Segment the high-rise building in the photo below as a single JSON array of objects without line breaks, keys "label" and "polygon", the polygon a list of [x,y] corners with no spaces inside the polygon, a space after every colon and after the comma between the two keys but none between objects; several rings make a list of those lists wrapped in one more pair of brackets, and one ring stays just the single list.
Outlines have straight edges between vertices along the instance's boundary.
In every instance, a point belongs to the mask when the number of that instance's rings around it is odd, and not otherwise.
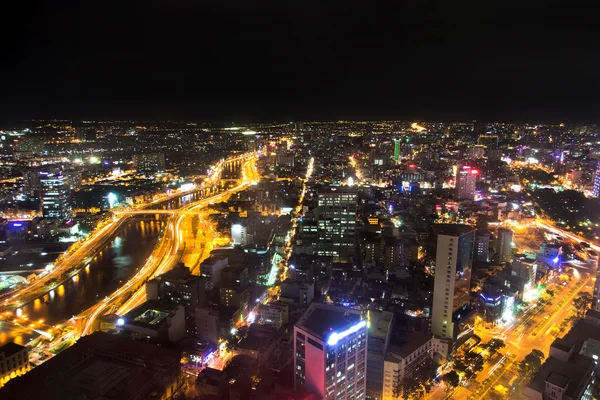
[{"label": "high-rise building", "polygon": [[203,306],[206,300],[205,290],[206,286],[205,278],[200,276],[191,275],[190,270],[183,263],[179,263],[171,270],[151,280],[146,283],[146,299],[149,301],[155,300],[165,304],[180,304],[189,307]]},{"label": "high-rise building", "polygon": [[437,245],[431,328],[431,332],[439,337],[453,340],[466,339],[465,335],[472,330],[470,323],[471,310],[470,303],[471,272],[475,232],[473,228],[467,225],[453,224],[436,225],[435,230],[437,234]]},{"label": "high-rise building", "polygon": [[133,167],[139,171],[146,172],[152,172],[163,171],[165,168],[165,158],[164,154],[158,153],[147,153],[143,154],[137,154],[133,156]]},{"label": "high-rise building", "polygon": [[357,204],[357,192],[351,188],[345,187],[331,187],[318,191],[318,198],[317,216],[318,226],[318,247],[317,254],[322,256],[343,257],[354,256],[355,250],[355,239]]},{"label": "high-rise building", "polygon": [[393,313],[385,311],[377,311],[373,310],[368,312],[368,340],[367,363],[367,373],[366,384],[367,396],[372,399],[382,399],[384,383],[384,362],[390,341],[392,329]]},{"label": "high-rise building", "polygon": [[395,164],[397,164],[399,163],[400,155],[400,146],[401,142],[400,139],[394,139],[394,160]]},{"label": "high-rise building", "polygon": [[467,151],[467,155],[469,159],[471,159],[475,160],[483,158],[484,156],[485,147],[481,145],[475,145],[477,146],[470,147]]},{"label": "high-rise building", "polygon": [[296,390],[304,389],[324,399],[334,399],[338,400],[353,399],[362,399],[366,398],[367,328],[367,320],[362,317],[360,312],[352,309],[318,303],[313,303],[294,326],[294,358],[295,386]]},{"label": "high-rise building", "polygon": [[28,348],[12,342],[0,346],[0,388],[11,379],[21,376],[30,371],[29,357]]},{"label": "high-rise building", "polygon": [[593,300],[591,308],[597,311],[600,311],[600,258],[597,264],[596,277],[596,278],[593,295]]},{"label": "high-rise building", "polygon": [[226,257],[211,256],[200,264],[200,270],[201,276],[205,277],[206,287],[207,290],[211,290],[215,287],[219,287],[221,282],[221,271],[228,266],[229,262],[228,258]]},{"label": "high-rise building", "polygon": [[479,174],[479,170],[468,165],[459,165],[457,170],[455,179],[456,199],[459,200],[474,200],[475,196],[476,183],[477,177]]},{"label": "high-rise building", "polygon": [[253,243],[253,235],[248,232],[246,224],[237,223],[231,225],[231,240],[234,245],[238,245],[245,246]]},{"label": "high-rise building", "polygon": [[515,257],[511,265],[511,275],[523,277],[527,280],[525,284],[525,291],[535,286],[537,274],[537,264],[535,259],[529,259],[522,255]]},{"label": "high-rise building", "polygon": [[490,234],[488,230],[477,230],[475,237],[475,252],[474,257],[475,261],[480,262],[488,262],[489,250]]},{"label": "high-rise building", "polygon": [[507,228],[499,228],[497,237],[496,242],[496,263],[502,263],[511,262],[512,249],[513,235],[513,231]]},{"label": "high-rise building", "polygon": [[496,135],[489,135],[485,134],[487,135],[480,135],[478,139],[478,145],[485,146],[488,150],[493,149],[497,149],[498,147],[498,136]]},{"label": "high-rise building", "polygon": [[389,349],[386,355],[384,365],[384,378],[383,395],[377,399],[386,400],[397,400],[406,398],[405,393],[403,393],[402,386],[406,379],[419,379],[419,373],[428,364],[433,364],[434,339],[432,334],[421,332],[409,332],[400,340],[392,341]]},{"label": "high-rise building", "polygon": [[41,184],[39,171],[35,170],[28,170],[23,172],[23,178],[24,192],[30,195],[39,195],[42,188]]},{"label": "high-rise building", "polygon": [[598,163],[595,175],[594,182],[593,191],[593,195],[597,197],[600,197],[600,162],[598,162]]},{"label": "high-rise building", "polygon": [[65,218],[68,214],[68,182],[67,177],[58,172],[40,171],[39,173],[42,190],[42,213],[44,217],[51,218]]}]

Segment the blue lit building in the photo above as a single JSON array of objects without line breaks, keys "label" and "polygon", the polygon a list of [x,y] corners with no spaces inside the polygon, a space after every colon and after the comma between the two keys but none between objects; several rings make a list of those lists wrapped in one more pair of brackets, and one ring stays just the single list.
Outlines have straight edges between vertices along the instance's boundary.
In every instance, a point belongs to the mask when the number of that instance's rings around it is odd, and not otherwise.
[{"label": "blue lit building", "polygon": [[367,333],[367,321],[359,311],[342,307],[313,302],[294,327],[294,358],[295,386],[296,390],[303,389],[324,399],[365,399],[366,393]]},{"label": "blue lit building", "polygon": [[68,195],[69,189],[67,177],[59,172],[40,171],[39,174],[42,191],[42,213],[45,218],[58,218],[60,219],[68,217]]}]

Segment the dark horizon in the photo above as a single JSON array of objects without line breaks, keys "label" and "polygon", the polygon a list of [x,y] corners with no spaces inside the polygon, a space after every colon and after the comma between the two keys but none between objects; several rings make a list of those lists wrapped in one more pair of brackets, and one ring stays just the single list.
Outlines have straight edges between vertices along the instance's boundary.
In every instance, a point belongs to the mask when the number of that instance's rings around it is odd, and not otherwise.
[{"label": "dark horizon", "polygon": [[45,119],[255,121],[276,120],[401,120],[492,121],[544,123],[594,123],[599,121],[600,101],[596,97],[600,56],[596,50],[599,37],[592,13],[577,5],[561,6],[559,2],[540,2],[536,5],[511,2],[492,4],[424,4],[409,1],[389,8],[353,1],[341,5],[300,3],[289,5],[179,1],[175,3],[145,2],[137,6],[67,2],[62,5],[23,5],[2,28],[6,61],[0,67],[0,120]]}]

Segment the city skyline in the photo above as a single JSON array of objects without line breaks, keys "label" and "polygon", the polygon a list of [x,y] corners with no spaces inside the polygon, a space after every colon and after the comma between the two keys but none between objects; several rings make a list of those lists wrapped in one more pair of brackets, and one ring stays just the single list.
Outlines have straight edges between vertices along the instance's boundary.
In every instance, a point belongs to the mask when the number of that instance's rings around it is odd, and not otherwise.
[{"label": "city skyline", "polygon": [[408,0],[387,4],[357,0],[338,2],[259,2],[190,0],[98,3],[68,0],[61,2],[15,2],[0,23],[0,375],[1,400],[73,399],[288,400],[592,400],[600,396],[600,101],[597,8],[578,2],[543,1],[427,2]]}]

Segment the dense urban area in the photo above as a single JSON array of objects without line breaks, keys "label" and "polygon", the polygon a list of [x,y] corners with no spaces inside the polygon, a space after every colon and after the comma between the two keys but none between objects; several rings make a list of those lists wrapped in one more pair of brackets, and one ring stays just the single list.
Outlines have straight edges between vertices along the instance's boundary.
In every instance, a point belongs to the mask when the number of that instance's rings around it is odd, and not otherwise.
[{"label": "dense urban area", "polygon": [[600,245],[600,126],[408,121],[298,122],[241,125],[180,121],[103,121],[29,120],[0,128],[0,400],[56,399],[327,399],[600,399],[597,365],[600,354],[600,280],[597,276]]}]

